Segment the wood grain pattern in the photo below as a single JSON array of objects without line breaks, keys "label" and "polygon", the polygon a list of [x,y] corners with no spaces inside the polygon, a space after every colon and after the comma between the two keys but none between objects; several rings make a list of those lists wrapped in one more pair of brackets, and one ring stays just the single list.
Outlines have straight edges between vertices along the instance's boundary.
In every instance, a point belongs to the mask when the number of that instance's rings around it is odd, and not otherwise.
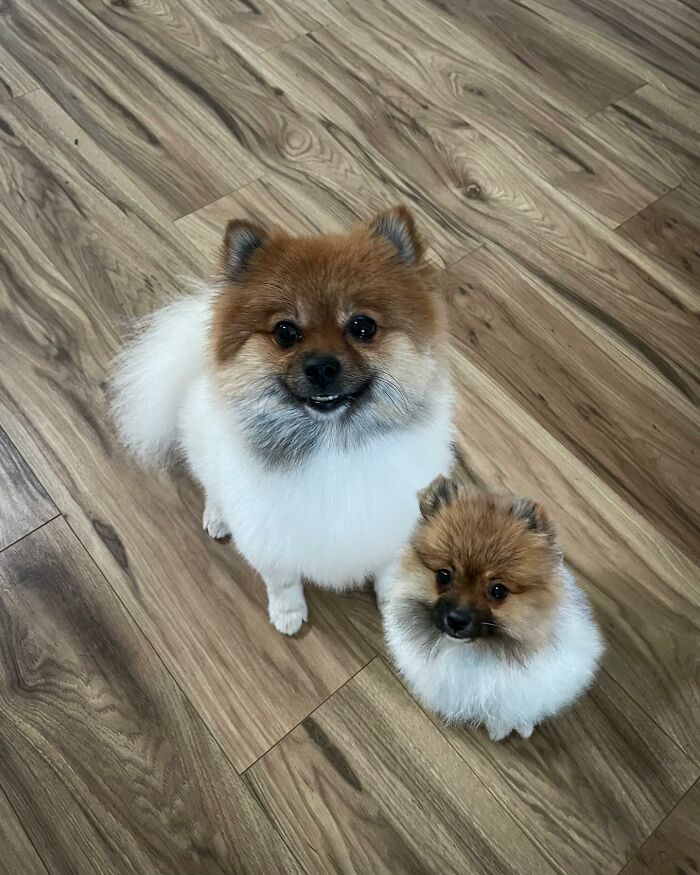
[{"label": "wood grain pattern", "polygon": [[622,871],[621,875],[693,875],[697,872],[700,853],[700,783],[696,783],[665,820],[646,841]]},{"label": "wood grain pattern", "polygon": [[538,728],[530,741],[514,737],[496,749],[483,733],[464,728],[447,728],[444,734],[489,789],[511,813],[548,860],[561,872],[616,873],[666,811],[692,783],[695,767],[640,710],[620,688],[603,673],[589,693],[568,714]]},{"label": "wood grain pattern", "polygon": [[[643,361],[619,360],[617,343],[555,287],[542,284],[520,264],[509,261],[487,246],[453,267],[450,274],[457,280],[451,309],[456,348],[498,382],[549,431],[664,531],[684,545],[690,555],[700,558],[697,534],[700,529],[700,458],[694,445],[700,424],[697,410],[688,404],[670,405],[656,374],[644,371]],[[689,332],[686,340],[700,353],[700,334],[693,343]],[[639,411],[644,409],[646,416],[640,420]],[[580,367],[581,355],[588,365]]]},{"label": "wood grain pattern", "polygon": [[17,451],[2,428],[0,428],[0,551],[12,543],[57,515],[57,510],[34,474]]},{"label": "wood grain pattern", "polygon": [[[310,593],[312,624],[305,635],[291,641],[280,636],[267,621],[264,588],[229,546],[210,543],[201,531],[201,498],[184,477],[145,476],[118,451],[108,416],[105,389],[108,363],[119,343],[121,321],[143,313],[172,293],[173,274],[188,263],[175,238],[94,168],[84,175],[70,162],[62,140],[46,141],[51,132],[29,126],[29,109],[14,107],[8,122],[14,132],[0,162],[11,162],[0,180],[18,180],[31,166],[31,179],[46,206],[41,229],[33,228],[37,245],[9,214],[3,218],[3,239],[9,241],[2,306],[8,328],[0,354],[3,401],[8,430],[94,556],[142,629],[191,697],[235,764],[244,769],[372,656],[328,593]],[[150,258],[133,257],[121,268],[138,237]],[[46,257],[49,253],[76,285],[69,287]],[[17,218],[32,227],[23,208],[12,199]],[[21,144],[30,131],[35,150]],[[50,169],[40,153],[53,156]]]},{"label": "wood grain pattern", "polygon": [[[641,212],[622,226],[619,232],[653,257],[667,263],[681,273],[690,285],[700,288],[700,202],[682,188],[678,188]],[[700,307],[700,294],[697,300]]]},{"label": "wood grain pattern", "polygon": [[3,851],[0,855],[0,875],[45,875],[49,875],[41,860],[21,825],[1,787],[0,789],[0,847]]},{"label": "wood grain pattern", "polygon": [[[6,102],[38,88],[38,84],[29,74],[0,43],[0,103]],[[1,2],[0,3],[0,15],[3,11]]]},{"label": "wood grain pattern", "polygon": [[555,871],[521,834],[517,826],[456,754],[379,658],[348,683],[245,774],[249,783],[279,824],[285,839],[300,857],[316,854],[323,872],[346,873],[470,873],[474,875],[504,873],[547,873]]},{"label": "wood grain pattern", "polygon": [[0,781],[50,872],[86,873],[173,873],[297,871],[294,860],[163,666],[63,520],[56,520],[3,553],[0,581]]}]

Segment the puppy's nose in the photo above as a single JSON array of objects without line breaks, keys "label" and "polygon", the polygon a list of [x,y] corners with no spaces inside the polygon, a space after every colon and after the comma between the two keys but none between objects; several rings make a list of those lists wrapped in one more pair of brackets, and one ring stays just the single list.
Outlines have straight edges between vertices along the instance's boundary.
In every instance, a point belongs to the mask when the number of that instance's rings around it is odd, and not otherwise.
[{"label": "puppy's nose", "polygon": [[475,613],[467,609],[455,607],[446,612],[444,619],[445,629],[446,633],[452,637],[463,639],[477,637],[479,633],[480,622]]},{"label": "puppy's nose", "polygon": [[304,368],[305,374],[309,382],[315,387],[321,389],[325,389],[331,385],[339,375],[341,370],[340,362],[334,356],[312,355],[306,360]]}]

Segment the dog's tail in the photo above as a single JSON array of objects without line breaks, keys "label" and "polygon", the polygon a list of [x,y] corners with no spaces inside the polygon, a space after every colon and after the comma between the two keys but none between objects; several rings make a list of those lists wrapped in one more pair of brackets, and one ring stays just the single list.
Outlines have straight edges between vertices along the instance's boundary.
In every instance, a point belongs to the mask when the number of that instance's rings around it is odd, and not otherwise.
[{"label": "dog's tail", "polygon": [[188,385],[205,368],[208,327],[211,307],[211,294],[203,291],[166,306],[141,323],[135,336],[115,360],[112,384],[112,412],[121,440],[142,462],[157,464],[165,461],[176,440],[178,412]]}]

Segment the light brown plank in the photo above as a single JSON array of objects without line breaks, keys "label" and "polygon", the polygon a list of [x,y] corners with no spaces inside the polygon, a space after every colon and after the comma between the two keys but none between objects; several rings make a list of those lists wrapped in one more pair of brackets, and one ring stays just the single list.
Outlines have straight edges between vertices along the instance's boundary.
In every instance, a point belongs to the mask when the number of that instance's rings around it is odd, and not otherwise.
[{"label": "light brown plank", "polygon": [[[39,87],[36,81],[14,58],[3,46],[0,41],[0,104],[34,90]],[[0,2],[0,13],[2,13],[2,6]]]},{"label": "light brown plank", "polygon": [[444,734],[467,763],[526,832],[548,860],[561,872],[615,875],[644,838],[694,781],[697,769],[606,674],[601,675],[591,691],[567,714],[538,728],[530,740],[515,738],[496,746],[483,733],[460,727],[445,728]]},{"label": "light brown plank", "polygon": [[48,875],[47,871],[11,807],[0,786],[0,848],[2,852],[0,856],[0,875]]},{"label": "light brown plank", "polygon": [[22,823],[51,872],[99,873],[181,873],[298,871],[295,862],[202,723],[64,521],[56,520],[3,553],[0,568],[0,781]]},{"label": "light brown plank", "polygon": [[[39,82],[47,92],[91,135],[114,161],[142,186],[147,195],[171,218],[187,212],[260,175],[257,159],[239,142],[238,120],[207,95],[207,89],[189,77],[185,64],[178,78],[178,69],[168,67],[168,57],[159,57],[157,39],[173,46],[173,53],[186,36],[181,30],[187,23],[165,6],[166,14],[157,16],[157,32],[149,30],[149,4],[134,5],[139,19],[136,29],[142,38],[141,44],[119,37],[120,7],[100,2],[82,5],[75,0],[59,4],[30,0],[14,5],[3,21],[0,42]],[[230,62],[228,50],[220,41],[210,40],[197,51],[209,76],[225,81],[228,90],[240,89],[237,97],[256,92],[255,78]]]},{"label": "light brown plank", "polygon": [[[680,187],[648,207],[618,229],[619,233],[653,257],[666,263],[679,272],[689,284],[700,289],[700,202]],[[700,291],[697,301],[700,307]]]},{"label": "light brown plank", "polygon": [[486,488],[539,498],[549,508],[559,531],[565,556],[594,603],[608,647],[603,665],[624,691],[687,753],[697,759],[700,754],[700,744],[695,728],[700,702],[700,654],[696,645],[700,623],[700,568],[691,561],[554,438],[465,356],[455,352],[453,358],[458,402],[456,416],[460,447],[473,480]]},{"label": "light brown plank", "polygon": [[693,875],[700,867],[700,782],[697,782],[671,813],[646,841],[622,871],[621,875]]},{"label": "light brown plank", "polygon": [[619,66],[614,57],[591,48],[561,31],[544,18],[521,4],[500,0],[423,0],[435,13],[454,24],[471,39],[477,39],[493,55],[512,68],[514,78],[538,79],[542,88],[549,94],[551,102],[569,103],[580,112],[587,115],[642,86],[644,80]]},{"label": "light brown plank", "polygon": [[546,873],[554,871],[521,834],[517,825],[467,767],[379,658],[362,671],[249,770],[245,776],[300,859],[312,854],[319,862],[320,871],[339,873],[464,873],[496,875],[502,873]]},{"label": "light brown plank", "polygon": [[[428,127],[438,108],[449,116],[441,123],[449,129],[473,125],[528,168],[552,183],[612,227],[639,211],[667,189],[652,168],[631,166],[615,137],[598,137],[588,124],[551,101],[485,50],[481,43],[440,20],[416,0],[370,4],[362,1],[346,15],[337,14],[340,23],[267,54],[258,61],[274,80],[311,109],[335,119],[344,108],[343,126],[347,126],[346,115],[363,128],[359,141],[378,147],[397,140],[403,126],[409,128],[402,138],[409,139],[419,125]],[[374,130],[381,119],[387,118],[389,130]]]},{"label": "light brown plank", "polygon": [[0,426],[0,551],[58,514],[57,510],[34,474],[9,439],[4,430]]},{"label": "light brown plank", "polygon": [[[689,555],[700,558],[700,457],[697,451],[700,417],[692,405],[670,406],[663,384],[652,374],[646,373],[637,360],[620,354],[620,346],[597,327],[594,320],[561,290],[538,281],[522,265],[513,263],[488,246],[462,260],[450,270],[456,282],[452,303],[454,348],[488,374],[565,446],[651,521],[660,530],[685,547]],[[689,354],[700,345],[685,334]],[[684,334],[678,333],[676,342],[683,343]]]},{"label": "light brown plank", "polygon": [[[10,188],[6,198],[17,218],[0,208],[9,262],[0,300],[4,338],[0,346],[1,398],[8,431],[105,573],[118,594],[238,768],[248,766],[372,657],[372,653],[342,615],[339,603],[328,593],[310,593],[311,622],[305,634],[291,641],[275,631],[267,619],[265,589],[229,545],[213,544],[201,531],[201,497],[183,475],[147,475],[126,459],[113,436],[105,395],[108,362],[119,345],[120,321],[151,310],[174,292],[176,275],[192,264],[176,234],[143,212],[139,204],[114,186],[97,164],[86,161],[94,148],[87,143],[80,157],[38,124],[28,109],[13,108],[11,147],[0,154],[0,182],[26,178],[26,197],[42,197],[46,207],[39,223]],[[52,257],[72,282],[68,285],[48,258]],[[20,227],[20,220],[32,229],[32,238]]]}]

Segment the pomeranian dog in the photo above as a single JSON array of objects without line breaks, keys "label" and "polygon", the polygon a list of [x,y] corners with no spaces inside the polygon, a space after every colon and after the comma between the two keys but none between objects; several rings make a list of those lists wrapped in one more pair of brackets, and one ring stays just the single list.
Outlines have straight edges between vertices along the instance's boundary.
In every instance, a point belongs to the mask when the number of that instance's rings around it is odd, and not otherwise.
[{"label": "pomeranian dog", "polygon": [[541,506],[527,499],[471,493],[457,481],[440,477],[418,495],[422,518],[405,550],[377,586],[388,648],[404,680],[418,700],[449,722],[484,724],[492,740],[501,740],[514,730],[528,738],[536,724],[571,704],[591,684],[604,647],[587,601],[563,563],[552,523]]},{"label": "pomeranian dog", "polygon": [[230,221],[224,237],[220,279],[212,286],[154,313],[119,358],[113,386],[115,419],[123,441],[145,462],[163,462],[176,450],[205,491],[204,527],[214,539],[232,535],[238,550],[265,580],[271,621],[280,632],[293,635],[308,618],[302,582],[308,580],[333,589],[349,588],[383,572],[411,533],[419,514],[416,491],[451,466],[451,399],[444,304],[436,273],[424,257],[424,248],[409,210],[398,206],[344,235],[301,238],[243,221]]}]

